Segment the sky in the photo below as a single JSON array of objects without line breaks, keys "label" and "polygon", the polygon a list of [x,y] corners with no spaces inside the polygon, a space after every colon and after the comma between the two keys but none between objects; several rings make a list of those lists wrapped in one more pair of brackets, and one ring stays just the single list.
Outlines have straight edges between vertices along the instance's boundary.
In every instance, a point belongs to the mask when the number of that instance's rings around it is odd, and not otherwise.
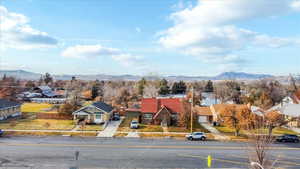
[{"label": "sky", "polygon": [[213,75],[230,71],[279,75],[300,74],[300,0],[171,0],[33,0],[0,0],[0,70],[9,70],[20,69],[40,73],[48,72],[52,74],[107,74],[118,75],[122,74],[145,75],[151,74],[164,75],[183,75],[198,76]]}]

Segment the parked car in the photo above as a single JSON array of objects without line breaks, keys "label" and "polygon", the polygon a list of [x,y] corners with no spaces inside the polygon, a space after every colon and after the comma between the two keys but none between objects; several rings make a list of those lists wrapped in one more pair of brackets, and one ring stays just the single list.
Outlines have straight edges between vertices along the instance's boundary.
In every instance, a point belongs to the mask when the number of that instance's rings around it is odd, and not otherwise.
[{"label": "parked car", "polygon": [[139,124],[137,120],[132,120],[130,124],[130,128],[133,129],[138,129],[139,128]]},{"label": "parked car", "polygon": [[287,134],[280,136],[275,140],[278,142],[292,142],[299,143],[300,140],[298,136],[296,135],[290,135]]},{"label": "parked car", "polygon": [[113,121],[117,121],[120,120],[120,115],[118,113],[114,113],[112,119]]},{"label": "parked car", "polygon": [[202,140],[202,141],[206,140],[207,137],[206,136],[203,132],[193,132],[193,133],[186,135],[186,139],[189,140]]},{"label": "parked car", "polygon": [[2,136],[4,132],[2,132],[4,131],[0,129],[0,136]]}]

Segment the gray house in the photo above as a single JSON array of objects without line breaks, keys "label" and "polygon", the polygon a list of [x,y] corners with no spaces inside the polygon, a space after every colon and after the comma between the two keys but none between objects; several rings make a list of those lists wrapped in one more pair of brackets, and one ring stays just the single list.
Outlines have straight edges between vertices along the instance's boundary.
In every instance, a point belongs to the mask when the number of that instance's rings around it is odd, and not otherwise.
[{"label": "gray house", "polygon": [[15,117],[21,115],[21,111],[20,110],[21,104],[16,102],[10,101],[4,99],[0,99],[0,120],[4,120],[10,117]]},{"label": "gray house", "polygon": [[88,122],[86,123],[94,124],[92,123],[98,124],[102,124],[108,122],[113,113],[113,107],[103,102],[94,102],[94,103],[81,108],[78,110],[72,113],[73,115],[74,120],[85,120]]}]

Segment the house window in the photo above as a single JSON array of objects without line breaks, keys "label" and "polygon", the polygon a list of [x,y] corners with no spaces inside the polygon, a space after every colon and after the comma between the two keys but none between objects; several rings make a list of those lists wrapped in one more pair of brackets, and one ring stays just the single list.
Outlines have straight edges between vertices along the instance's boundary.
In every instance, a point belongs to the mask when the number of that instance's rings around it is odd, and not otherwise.
[{"label": "house window", "polygon": [[101,115],[95,115],[96,120],[97,119],[101,119]]},{"label": "house window", "polygon": [[151,114],[144,114],[143,117],[145,119],[152,119],[153,117],[153,115]]}]

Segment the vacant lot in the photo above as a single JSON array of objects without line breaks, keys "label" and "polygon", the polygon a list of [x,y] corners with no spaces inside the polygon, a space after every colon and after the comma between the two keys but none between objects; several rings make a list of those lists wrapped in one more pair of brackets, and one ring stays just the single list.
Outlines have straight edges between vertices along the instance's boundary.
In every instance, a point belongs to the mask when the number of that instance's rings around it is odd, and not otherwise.
[{"label": "vacant lot", "polygon": [[21,119],[21,120],[5,122],[1,122],[0,124],[0,128],[2,129],[6,129],[25,130],[70,130],[74,128],[75,126],[74,121],[72,120],[52,120],[34,119]]},{"label": "vacant lot", "polygon": [[21,108],[21,112],[33,112],[35,113],[40,112],[44,112],[51,109],[53,106],[52,104],[40,103],[26,103],[22,104]]}]

